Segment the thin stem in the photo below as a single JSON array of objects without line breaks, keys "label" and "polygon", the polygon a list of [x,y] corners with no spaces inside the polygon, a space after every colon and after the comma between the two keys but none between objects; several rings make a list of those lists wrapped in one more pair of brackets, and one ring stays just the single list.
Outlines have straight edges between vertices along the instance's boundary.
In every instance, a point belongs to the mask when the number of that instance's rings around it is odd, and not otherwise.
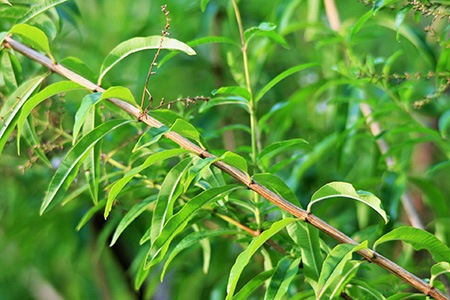
[{"label": "thin stem", "polygon": [[[246,173],[227,164],[219,160],[213,163],[213,165],[225,172],[250,189],[257,193],[283,210],[299,218],[299,220],[309,223],[339,242],[360,245],[358,243],[334,227],[330,225],[316,216],[294,205],[274,192],[250,178]],[[363,249],[356,252],[369,261],[378,265],[395,275],[426,295],[439,299],[445,299],[450,300],[449,296],[438,289],[429,285],[429,284],[378,253],[370,249]],[[83,86],[90,91],[101,92],[105,91],[103,88],[91,82],[83,77],[60,65],[54,63],[51,59],[22,44],[7,36],[3,42],[3,46],[13,49],[44,66],[50,70],[66,78]],[[128,103],[111,97],[108,101],[143,122],[154,127],[160,127],[165,125],[147,114],[140,111],[140,109]],[[215,158],[217,157],[175,132],[167,132],[165,137],[177,143],[179,146],[188,150],[202,158]]]},{"label": "thin stem", "polygon": [[[236,0],[232,0],[234,10],[240,36],[241,44],[241,49],[243,57],[243,63],[247,89],[250,95],[249,104],[250,121],[251,135],[251,146],[252,150],[251,157],[253,165],[257,168],[257,156],[260,151],[260,145],[259,130],[257,125],[256,108],[256,103],[254,99],[251,84],[247,50],[247,45],[245,41],[244,32],[241,15]],[[259,200],[259,196],[255,192],[254,196],[254,210],[255,220],[258,227],[260,229],[262,224],[261,217],[261,213],[258,204]]]}]

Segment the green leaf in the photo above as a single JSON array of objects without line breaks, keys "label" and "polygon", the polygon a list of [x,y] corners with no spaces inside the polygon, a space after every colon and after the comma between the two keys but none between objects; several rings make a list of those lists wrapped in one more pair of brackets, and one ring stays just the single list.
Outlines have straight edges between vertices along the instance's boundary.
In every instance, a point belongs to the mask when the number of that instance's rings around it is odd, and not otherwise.
[{"label": "green leaf", "polygon": [[180,118],[175,121],[175,123],[171,126],[170,130],[176,132],[182,136],[186,138],[187,138],[200,142],[200,135],[196,128],[190,123]]},{"label": "green leaf", "polygon": [[266,147],[260,152],[258,156],[258,160],[260,160],[266,157],[271,157],[279,153],[284,151],[288,148],[292,146],[301,144],[303,145],[307,145],[308,143],[306,140],[298,138],[294,139],[286,140],[283,141],[275,142],[270,145]]},{"label": "green leaf", "polygon": [[324,299],[334,299],[339,296],[344,289],[348,283],[356,274],[362,262],[358,261],[350,260],[345,265],[340,275],[333,278],[327,289],[323,294],[328,296]]},{"label": "green leaf", "polygon": [[228,94],[240,96],[247,100],[250,100],[251,96],[249,91],[245,88],[238,86],[229,86],[227,87],[222,87],[213,91],[212,92],[213,97],[214,96],[218,94]]},{"label": "green leaf", "polygon": [[112,208],[113,203],[117,196],[126,184],[135,176],[141,172],[155,163],[165,160],[172,157],[187,153],[187,150],[179,148],[175,149],[171,149],[162,151],[151,155],[140,165],[136,167],[127,172],[122,178],[113,183],[109,191],[108,198],[105,208],[104,215],[105,219],[107,218]]},{"label": "green leaf", "polygon": [[104,92],[102,94],[100,100],[111,98],[117,98],[124,101],[129,103],[135,106],[139,106],[138,105],[133,95],[129,89],[121,86],[114,86],[109,88]]},{"label": "green leaf", "polygon": [[214,237],[224,235],[234,235],[240,233],[236,230],[224,229],[217,229],[219,230],[205,231],[200,231],[194,232],[190,234],[183,238],[169,254],[167,259],[162,270],[160,278],[161,282],[163,281],[166,272],[169,265],[176,256],[182,251],[198,243],[202,240],[208,238],[208,239]]},{"label": "green leaf", "polygon": [[373,16],[373,12],[372,11],[368,11],[361,17],[353,27],[351,30],[350,35],[350,39],[353,40],[355,35],[359,32],[363,25]]},{"label": "green leaf", "polygon": [[31,5],[31,9],[26,13],[26,15],[21,18],[18,22],[21,23],[25,23],[36,16],[37,16],[52,8],[53,7],[65,2],[69,0],[45,0],[43,1],[38,1],[41,3]]},{"label": "green leaf", "polygon": [[181,210],[174,215],[168,220],[160,234],[153,243],[150,250],[147,255],[146,262],[146,269],[156,264],[162,260],[171,242],[175,237],[179,233],[185,228],[188,222],[195,214],[198,211],[204,206],[209,203],[217,201],[226,196],[233,191],[242,187],[234,185],[229,185],[216,188],[212,188],[201,193],[194,197],[181,208]]},{"label": "green leaf", "polygon": [[298,222],[288,225],[287,229],[289,234],[295,242],[296,244],[300,246],[302,260],[304,268],[305,280],[310,283],[313,288],[316,288],[317,283],[323,263],[323,259],[320,246],[319,230],[311,225],[306,223]]},{"label": "green leaf", "polygon": [[204,12],[205,12],[207,5],[209,1],[210,0],[201,0],[201,11]]},{"label": "green leaf", "polygon": [[212,108],[217,106],[230,105],[237,105],[245,109],[246,112],[249,112],[249,103],[245,98],[238,96],[222,96],[218,97],[215,97],[210,100],[206,103],[205,103],[201,106],[200,107],[199,112],[202,113],[206,112]]},{"label": "green leaf", "polygon": [[165,177],[160,189],[154,211],[153,212],[151,230],[151,241],[153,242],[160,233],[164,225],[165,221],[173,215],[173,209],[174,201],[179,197],[183,190],[181,183],[183,178],[187,172],[192,162],[192,157],[189,157],[181,161],[170,170]]},{"label": "green leaf", "polygon": [[62,199],[69,186],[76,176],[79,167],[85,158],[90,149],[95,146],[95,144],[107,134],[121,126],[122,126],[131,122],[128,120],[111,120],[101,124],[84,137],[73,147],[69,151],[64,158],[53,177],[48,188],[43,202],[40,211],[41,216],[51,203],[54,204]]},{"label": "green leaf", "polygon": [[228,151],[227,151],[218,159],[229,165],[245,173],[250,180],[250,175],[248,174],[248,170],[247,161],[241,156],[235,153]]},{"label": "green leaf", "polygon": [[262,88],[255,98],[256,102],[260,101],[263,96],[273,87],[281,81],[287,77],[291,75],[301,71],[305,69],[313,67],[318,65],[315,63],[308,63],[304,64],[301,64],[290,68],[278,75]]},{"label": "green leaf", "polygon": [[10,96],[3,104],[0,111],[0,115],[2,118],[0,121],[1,126],[0,131],[0,154],[3,150],[4,146],[18,121],[19,117],[18,113],[23,105],[24,106],[30,96],[38,87],[45,78],[47,76],[39,76],[31,79],[23,83],[18,89],[13,92]]},{"label": "green leaf", "polygon": [[301,258],[293,259],[288,256],[284,256],[278,263],[272,276],[267,289],[264,299],[284,299],[287,294],[289,286],[294,277],[297,273],[299,266]]},{"label": "green leaf", "polygon": [[449,140],[450,138],[450,110],[448,110],[444,113],[443,113],[439,120],[438,125],[440,134],[442,137],[443,138]]},{"label": "green leaf", "polygon": [[434,284],[434,282],[437,278],[439,276],[446,273],[450,273],[450,263],[448,262],[438,262],[431,267],[431,273],[430,284],[433,288]]},{"label": "green leaf", "polygon": [[244,34],[244,37],[246,45],[248,45],[251,39],[252,39],[257,36],[261,36],[266,37],[280,44],[285,48],[289,48],[289,46],[286,40],[278,33],[274,31],[276,29],[276,25],[272,23],[268,22],[263,22],[257,27],[253,27],[246,30]]},{"label": "green leaf", "polygon": [[286,218],[273,223],[270,228],[262,232],[259,236],[255,237],[245,250],[239,254],[230,272],[227,287],[227,295],[226,299],[230,299],[232,298],[237,285],[239,279],[245,266],[249,263],[250,259],[262,245],[274,235],[289,224],[293,222],[297,221],[297,219],[291,218]]},{"label": "green leaf", "polygon": [[266,281],[271,277],[275,270],[276,269],[273,269],[262,272],[254,277],[242,287],[239,291],[233,298],[233,300],[245,300],[249,299],[250,295],[254,291]]},{"label": "green leaf", "polygon": [[77,225],[76,228],[77,231],[79,231],[91,218],[105,206],[106,202],[106,198],[105,198],[99,202],[88,210],[84,215]]},{"label": "green leaf", "polygon": [[301,207],[301,206],[297,198],[290,188],[286,184],[282,179],[275,175],[270,173],[262,173],[258,174],[253,174],[252,179],[261,184],[265,186],[269,189],[288,201],[297,206]]},{"label": "green leaf", "polygon": [[75,117],[73,129],[72,140],[72,146],[76,143],[81,127],[84,123],[88,115],[88,113],[93,107],[101,97],[101,93],[92,93],[94,94],[89,94],[85,96],[82,100],[80,107],[77,111]]},{"label": "green leaf", "polygon": [[110,243],[110,247],[114,245],[122,233],[135,219],[141,215],[156,198],[157,197],[153,195],[141,201],[133,206],[122,219],[116,229],[113,235],[112,239]]},{"label": "green leaf", "polygon": [[[151,49],[156,49],[160,48],[162,49],[177,50],[182,51],[189,55],[196,55],[195,51],[187,45],[175,39],[159,36],[150,36],[148,37],[136,37],[121,43],[111,51],[105,59],[101,67],[100,72],[98,83],[100,85],[104,76],[109,72],[109,70],[126,57],[133,53],[140,51]],[[161,42],[162,37],[163,41]]]},{"label": "green leaf", "polygon": [[10,31],[10,33],[18,35],[24,39],[24,41],[37,49],[43,51],[48,55],[54,60],[51,54],[50,48],[49,44],[48,39],[44,32],[38,28],[27,24],[16,24]]},{"label": "green leaf", "polygon": [[[187,43],[188,46],[193,47],[205,44],[214,43],[219,43],[230,44],[235,46],[240,47],[240,44],[235,41],[235,40],[221,36],[207,36],[209,37],[205,37],[194,40]],[[171,52],[162,59],[158,64],[158,68],[161,68],[163,64],[178,54],[180,52]]]},{"label": "green leaf", "polygon": [[29,115],[34,108],[39,104],[45,100],[57,94],[64,93],[75,90],[84,89],[82,86],[77,83],[69,81],[62,81],[51,84],[32,97],[25,103],[21,111],[18,121],[18,136],[20,136],[22,131],[23,125]]},{"label": "green leaf", "polygon": [[396,36],[396,40],[399,41],[400,34],[399,33],[400,26],[401,26],[404,20],[407,13],[411,10],[412,6],[411,4],[409,5],[407,5],[396,14],[395,20],[395,24],[397,33]]},{"label": "green leaf", "polygon": [[[84,161],[83,162],[84,174],[89,186],[89,191],[94,204],[98,203],[99,186],[100,176],[100,170],[101,148],[101,140],[96,145],[89,150]],[[87,135],[91,131],[95,128],[96,122],[99,123],[96,119],[98,115],[95,109],[90,109],[84,122],[83,129],[83,136]]]},{"label": "green leaf", "polygon": [[384,300],[386,299],[381,293],[375,286],[371,286],[369,282],[364,280],[360,280],[356,278],[352,278],[350,282],[351,288],[358,289],[362,290],[361,291],[361,295],[365,295],[368,299]]},{"label": "green leaf", "polygon": [[78,58],[74,57],[66,57],[60,61],[59,60],[59,64],[82,76],[92,82],[96,82],[97,80],[96,74],[92,71],[88,65]]},{"label": "green leaf", "polygon": [[151,145],[157,142],[165,133],[170,132],[170,128],[168,128],[168,127],[164,125],[160,127],[152,127],[140,136],[140,137],[136,143],[132,151],[133,153],[141,149],[146,148]]},{"label": "green leaf", "polygon": [[[12,60],[17,60],[13,54],[8,51],[3,51],[1,57],[0,63],[2,67],[1,72],[3,76],[4,83],[9,91],[13,91],[17,89],[22,76],[20,63],[18,64],[13,62]],[[16,67],[20,67],[18,71]]]},{"label": "green leaf", "polygon": [[345,267],[352,257],[352,254],[357,251],[362,249],[367,248],[367,240],[359,245],[349,244],[341,244],[336,246],[327,256],[323,264],[318,281],[316,292],[316,299],[330,299],[329,296],[331,292],[329,289],[335,280],[339,280],[345,271]]},{"label": "green leaf", "polygon": [[12,6],[12,4],[7,0],[1,0],[0,3],[10,5],[8,6]]},{"label": "green leaf", "polygon": [[52,164],[51,163],[48,159],[41,146],[39,143],[39,139],[34,129],[29,123],[27,120],[24,121],[22,134],[26,142],[47,166],[47,167],[52,168]]},{"label": "green leaf", "polygon": [[314,193],[309,204],[306,211],[311,212],[312,205],[320,201],[332,198],[340,197],[347,198],[359,201],[367,205],[377,212],[384,220],[387,224],[388,220],[386,213],[382,207],[381,202],[377,197],[370,193],[365,191],[356,191],[352,185],[348,183],[344,182],[333,182],[323,186],[319,190]]},{"label": "green leaf", "polygon": [[433,257],[436,262],[445,261],[450,262],[450,249],[447,245],[442,242],[434,235],[426,231],[417,228],[406,226],[395,228],[395,229],[387,233],[378,239],[374,244],[374,249],[379,245],[383,243],[396,240],[400,240],[407,243],[411,244],[415,250],[419,250],[424,249],[428,250]]}]

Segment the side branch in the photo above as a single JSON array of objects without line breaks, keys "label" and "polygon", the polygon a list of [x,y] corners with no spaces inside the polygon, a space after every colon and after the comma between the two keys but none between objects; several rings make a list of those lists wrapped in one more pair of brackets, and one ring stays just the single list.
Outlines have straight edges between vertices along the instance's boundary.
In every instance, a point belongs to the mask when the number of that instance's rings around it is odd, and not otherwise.
[{"label": "side branch", "polygon": [[[312,225],[341,243],[346,243],[360,245],[358,243],[340,231],[319,218],[296,206],[264,186],[253,180],[248,178],[245,173],[221,161],[216,161],[214,165],[269,201],[285,211]],[[397,276],[421,292],[436,299],[450,299],[450,297],[439,290],[432,287],[427,283],[390,260],[370,249],[364,249],[357,252],[369,261],[378,265]],[[103,92],[104,89],[59,64],[54,64],[51,59],[18,42],[8,36],[4,40],[3,45],[19,52],[25,56],[37,62],[52,71],[66,78],[83,86],[87,89],[94,92]],[[112,98],[107,100],[115,105],[150,126],[155,127],[160,127],[165,125],[147,114],[143,114],[141,110],[128,103],[121,100]],[[215,156],[182,136],[174,132],[167,132],[165,136],[184,148],[203,158]]]}]

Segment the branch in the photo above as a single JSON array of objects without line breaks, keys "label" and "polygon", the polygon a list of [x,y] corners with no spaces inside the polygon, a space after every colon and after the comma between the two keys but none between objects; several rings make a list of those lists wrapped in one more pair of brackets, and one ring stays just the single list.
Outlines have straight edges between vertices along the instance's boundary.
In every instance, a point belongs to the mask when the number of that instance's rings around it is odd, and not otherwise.
[{"label": "branch", "polygon": [[[340,231],[314,215],[294,205],[288,201],[252,179],[249,179],[245,173],[221,161],[216,161],[214,165],[283,210],[297,217],[303,221],[309,223],[341,243],[347,243],[355,245],[360,245],[358,243]],[[450,299],[450,297],[434,287],[431,286],[416,276],[380,254],[370,249],[363,249],[356,252],[369,261],[378,265],[395,275],[426,295],[439,299]],[[62,76],[83,86],[93,92],[104,92],[103,88],[91,82],[61,65],[53,63],[51,59],[18,42],[8,36],[3,40],[3,46],[8,47],[21,53],[25,56],[37,62],[52,71]],[[165,125],[146,113],[142,113],[140,109],[128,103],[118,99],[111,98],[107,100],[127,112],[139,120],[150,126],[157,127]],[[172,140],[180,146],[196,154],[202,158],[215,158],[215,156],[177,133],[173,132],[167,132],[164,137]]]}]

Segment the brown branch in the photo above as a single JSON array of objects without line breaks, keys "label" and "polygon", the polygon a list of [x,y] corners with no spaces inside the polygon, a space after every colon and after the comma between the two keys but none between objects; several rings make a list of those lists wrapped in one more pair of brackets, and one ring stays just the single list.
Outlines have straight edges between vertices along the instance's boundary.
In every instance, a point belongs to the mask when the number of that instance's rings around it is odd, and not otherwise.
[{"label": "brown branch", "polygon": [[[251,179],[243,172],[221,161],[217,161],[213,164],[246,186],[282,209],[287,212],[297,217],[301,220],[309,223],[341,243],[346,243],[360,245],[358,243],[340,231],[319,218],[296,206],[270,190],[266,187]],[[370,249],[363,249],[358,251],[359,254],[369,261],[378,265],[395,275],[426,295],[439,299],[450,299],[450,297],[442,292],[401,267],[385,257]],[[104,89],[91,82],[79,75],[58,64],[53,63],[51,59],[18,42],[8,36],[4,40],[3,45],[19,52],[56,73],[83,86],[89,90],[95,92],[103,92]],[[160,128],[163,124],[147,114],[142,113],[140,109],[128,103],[121,100],[112,98],[107,100],[148,125]],[[194,153],[203,158],[211,157],[215,156],[177,133],[173,132],[167,132],[165,136],[184,148]]]}]

